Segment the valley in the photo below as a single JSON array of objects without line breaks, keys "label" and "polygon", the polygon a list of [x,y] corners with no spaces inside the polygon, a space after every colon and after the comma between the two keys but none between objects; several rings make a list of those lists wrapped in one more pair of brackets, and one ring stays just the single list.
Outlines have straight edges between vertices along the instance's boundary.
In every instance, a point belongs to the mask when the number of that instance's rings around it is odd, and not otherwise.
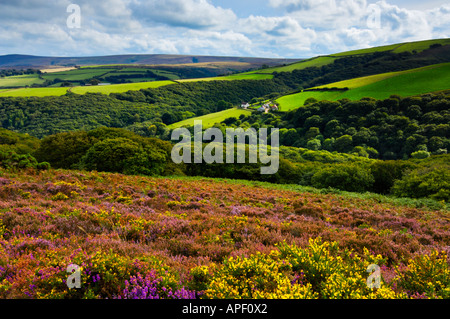
[{"label": "valley", "polygon": [[[199,56],[143,56],[137,55],[77,58],[38,57],[11,55],[0,58],[0,298],[61,299],[435,299],[450,299],[450,206],[450,38],[411,42],[301,59],[232,58]],[[261,158],[255,163],[175,163],[171,153],[174,146],[173,131],[182,127],[192,135],[195,120],[201,120],[205,129],[242,129],[250,132],[262,129],[278,129],[279,145],[268,148],[279,153],[279,169],[272,175],[260,175]],[[80,289],[68,289],[68,265],[79,265]],[[372,288],[367,282],[373,267],[380,270],[379,286]],[[263,105],[279,105],[264,111]]]}]

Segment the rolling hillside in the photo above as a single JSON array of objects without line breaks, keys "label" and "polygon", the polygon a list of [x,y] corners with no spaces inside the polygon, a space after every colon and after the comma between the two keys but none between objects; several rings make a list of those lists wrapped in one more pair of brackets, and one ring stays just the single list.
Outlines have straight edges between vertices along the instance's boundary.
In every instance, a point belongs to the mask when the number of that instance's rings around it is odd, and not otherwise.
[{"label": "rolling hillside", "polygon": [[[141,55],[135,65],[105,65],[114,62],[130,62],[122,56],[122,60],[107,56],[103,61],[84,58],[85,63],[97,61],[100,65],[56,72],[49,70],[41,75],[36,74],[0,78],[0,88],[9,89],[0,92],[0,96],[60,96],[70,91],[77,94],[94,93],[118,93],[145,88],[159,87],[176,82],[181,83],[203,81],[264,80],[282,81],[294,91],[296,87],[301,86],[308,88],[326,85],[342,79],[348,80],[366,75],[374,75],[388,73],[403,71],[445,62],[449,62],[450,39],[435,40],[405,43],[341,53],[328,56],[321,56],[291,64],[287,60],[232,58],[204,57],[202,59],[170,56],[152,56],[153,62],[178,63],[173,64],[146,66],[138,66],[137,63],[152,62]],[[311,97],[330,99],[340,98],[342,92],[327,92],[317,93],[305,92],[299,96],[289,96],[281,100],[287,110]],[[419,90],[412,88],[403,93],[411,95],[446,89],[429,85],[430,91],[423,92],[419,83]],[[255,71],[223,76],[218,75],[261,66],[262,61],[266,64],[264,68]],[[15,87],[35,85],[41,85],[44,80],[47,87],[11,90]],[[103,86],[83,86],[93,79],[97,79],[104,84],[114,84]],[[2,60],[29,61],[23,56],[6,58],[0,56],[0,69]],[[375,97],[386,97],[384,91],[375,86],[373,90]],[[356,98],[367,93],[360,89],[351,92]],[[69,83],[73,88],[61,88],[61,82]],[[342,96],[352,98],[352,95],[347,92]],[[274,64],[283,65],[275,67],[266,67]],[[58,65],[55,61],[53,68]]]},{"label": "rolling hillside", "polygon": [[379,52],[383,52],[390,51],[394,53],[412,52],[414,51],[421,52],[427,49],[432,45],[440,44],[441,45],[450,45],[450,39],[436,39],[434,40],[420,41],[403,43],[371,48],[352,51],[334,54],[329,56],[335,57],[350,56],[370,53]]},{"label": "rolling hillside", "polygon": [[[393,72],[353,79],[330,84],[313,88],[309,91],[304,91],[300,93],[284,96],[277,100],[280,105],[282,111],[287,111],[302,106],[308,98],[313,98],[320,100],[329,100],[334,101],[346,98],[353,100],[358,100],[365,97],[370,97],[378,99],[385,99],[392,95],[409,96],[446,90],[450,89],[450,63],[435,65],[416,69],[398,72]],[[347,88],[350,90],[344,91],[333,90],[333,88],[343,89]],[[319,91],[314,90],[319,89]]]},{"label": "rolling hillside", "polygon": [[242,115],[247,115],[251,114],[251,111],[240,109],[234,109],[234,108],[219,112],[185,120],[172,124],[167,127],[170,129],[174,129],[179,128],[185,126],[193,126],[195,120],[201,120],[202,122],[203,128],[211,128],[214,124],[219,123],[229,118],[238,118]]},{"label": "rolling hillside", "polygon": [[399,53],[416,51],[418,53],[422,52],[427,49],[432,45],[450,45],[450,39],[439,39],[435,40],[423,41],[404,43],[358,50],[339,53],[326,56],[320,56],[283,66],[270,68],[263,70],[253,71],[248,73],[272,74],[275,72],[291,72],[294,70],[300,70],[311,67],[319,67],[330,64],[337,60],[338,58],[355,56],[380,52],[388,52]]},{"label": "rolling hillside", "polygon": [[173,55],[165,55],[161,54],[149,55],[119,55],[109,56],[87,57],[47,57],[24,55],[8,55],[0,56],[0,68],[35,68],[77,66],[114,65],[122,64],[153,65],[169,64],[170,65],[186,63],[191,64],[199,63],[234,62],[246,63],[254,65],[277,65],[285,63],[290,63],[301,59],[281,59],[259,58],[233,57],[203,56]]}]

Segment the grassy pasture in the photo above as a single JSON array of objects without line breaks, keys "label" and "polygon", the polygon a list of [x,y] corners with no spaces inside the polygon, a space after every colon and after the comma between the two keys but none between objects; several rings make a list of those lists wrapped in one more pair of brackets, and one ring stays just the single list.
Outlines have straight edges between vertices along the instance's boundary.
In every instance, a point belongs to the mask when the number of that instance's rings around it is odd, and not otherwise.
[{"label": "grassy pasture", "polygon": [[354,55],[367,54],[378,52],[392,51],[396,49],[401,45],[398,44],[392,44],[394,45],[389,45],[364,49],[355,50],[351,51],[343,52],[335,54],[330,55],[330,56],[335,57],[341,57]]},{"label": "grassy pasture", "polygon": [[226,76],[213,77],[205,78],[187,79],[177,80],[177,82],[190,82],[209,81],[223,81],[244,80],[257,80],[272,79],[274,75],[270,74],[262,74],[248,73],[244,73],[242,74],[238,74]]},{"label": "grassy pasture", "polygon": [[0,91],[0,97],[37,97],[56,96],[60,96],[66,94],[68,90],[68,88],[64,87],[57,87],[53,88],[23,88],[8,90]]},{"label": "grassy pasture", "polygon": [[437,68],[444,65],[432,65],[424,67],[421,68],[408,70],[404,71],[392,72],[363,77],[342,81],[316,87],[319,88],[328,88],[332,87],[341,88],[346,88],[353,89],[365,86],[384,80],[406,74],[420,72]]},{"label": "grassy pasture", "polygon": [[308,98],[314,98],[318,100],[329,100],[333,101],[345,98],[353,100],[358,100],[364,97],[372,97],[378,99],[384,99],[394,94],[402,96],[410,96],[450,89],[450,63],[445,63],[416,69],[399,72],[394,72],[343,81],[319,87],[317,88],[334,88],[332,87],[343,88],[348,87],[350,91],[305,91],[300,93],[284,96],[277,100],[280,105],[280,111],[288,111],[303,106],[305,102]]},{"label": "grassy pasture", "polygon": [[337,100],[342,93],[343,92],[333,91],[322,92],[312,91],[308,91],[300,93],[294,94],[284,96],[278,99],[277,102],[280,108],[279,111],[285,112],[296,109],[303,106],[306,100],[310,98],[314,98],[318,100]]},{"label": "grassy pasture", "polygon": [[[271,79],[274,76],[270,74],[249,74],[245,75],[241,74],[227,76],[196,79],[187,79],[171,81],[150,81],[150,78],[142,78],[136,80],[143,81],[148,81],[150,82],[141,82],[121,84],[115,84],[103,86],[76,86],[70,89],[70,91],[77,94],[94,93],[110,94],[111,93],[121,93],[133,90],[137,90],[151,88],[156,88],[180,82],[214,81],[251,80]],[[45,88],[23,89],[11,90],[0,92],[0,96],[57,96],[65,94],[69,88],[50,87]],[[82,77],[87,76],[88,73],[81,72],[77,75],[71,75],[71,79],[64,79],[61,75],[56,76],[57,73],[52,73],[52,76],[65,80],[81,80]]]},{"label": "grassy pasture", "polygon": [[[154,73],[168,77],[172,81],[155,81],[151,78],[128,79],[136,83],[110,85],[106,86],[83,86],[71,88],[72,92],[82,94],[89,92],[108,94],[148,88],[155,88],[178,82],[215,81],[250,80],[273,79],[273,72],[289,72],[310,67],[318,67],[332,63],[339,57],[375,52],[390,51],[397,52],[414,51],[422,51],[437,43],[444,45],[450,44],[450,39],[440,39],[438,40],[423,41],[392,45],[340,53],[328,56],[322,56],[283,66],[226,76],[195,79],[186,79],[180,80],[177,75],[168,71],[151,69]],[[425,73],[417,78],[411,75],[408,79],[405,74],[394,72],[334,83],[326,87],[347,87],[352,90],[345,92],[306,92],[284,97],[279,100],[282,110],[287,110],[301,106],[307,98],[312,97],[319,99],[337,99],[345,97],[354,98],[361,96],[371,96],[383,99],[388,94],[413,95],[432,91],[448,89],[446,85],[446,70],[430,81],[425,77],[431,74]],[[43,78],[47,80],[54,80],[58,78],[64,81],[70,81],[76,85],[78,81],[88,80],[94,77],[143,73],[151,66],[143,67],[117,64],[119,65],[87,66],[72,70],[62,70],[58,72],[44,73]],[[67,88],[60,88],[58,83],[51,87],[43,88],[23,89],[0,91],[0,96],[44,96],[61,95],[67,93]],[[45,82],[36,75],[24,75],[0,78],[0,88],[15,87],[22,87],[36,83]],[[402,79],[406,81],[403,88],[396,87],[396,81],[400,86]],[[408,81],[419,81],[416,85]],[[395,87],[394,93],[388,85]],[[392,82],[388,82],[392,78],[397,78]],[[420,81],[427,82],[423,86]],[[405,76],[403,79],[398,76]],[[219,67],[220,63],[215,64]]]},{"label": "grassy pasture", "polygon": [[429,48],[432,44],[450,45],[450,39],[439,39],[435,40],[432,40],[416,42],[404,43],[397,47],[394,51],[394,53],[411,52],[415,50],[415,51],[420,52],[425,50]]},{"label": "grassy pasture", "polygon": [[224,77],[225,78],[228,80],[259,80],[272,79],[274,75],[270,74],[235,74],[237,75],[232,75]]},{"label": "grassy pasture", "polygon": [[267,75],[272,74],[275,72],[291,72],[295,70],[300,70],[305,69],[309,67],[320,67],[334,62],[337,59],[333,57],[323,56],[317,57],[286,65],[264,69],[256,70],[248,72],[242,73],[242,75]]},{"label": "grassy pasture", "polygon": [[43,74],[43,78],[51,81],[56,79],[60,79],[64,81],[79,81],[91,79],[94,77],[103,75],[107,73],[116,70],[111,68],[106,69],[102,68],[92,68],[90,69],[79,69],[70,71],[60,72],[56,72],[47,74]]},{"label": "grassy pasture", "polygon": [[25,75],[10,76],[6,77],[0,78],[0,87],[23,87],[34,84],[40,84],[44,82],[44,80],[38,78],[40,77],[36,74],[27,74]]},{"label": "grassy pasture", "polygon": [[[129,68],[125,67],[123,68],[119,68],[115,69],[112,71],[103,75],[102,77],[116,76],[127,75],[133,75],[146,74],[147,70],[151,71],[156,74],[170,78],[171,80],[180,78],[179,77],[179,76],[171,72],[163,70],[152,69],[148,68]],[[145,78],[129,78],[131,79],[127,79],[135,82],[139,82],[143,80],[145,80]]]},{"label": "grassy pasture", "polygon": [[407,72],[397,76],[387,78],[387,79],[380,81],[345,92],[341,98],[349,98],[353,100],[359,99],[367,96],[379,99],[388,98],[390,95],[395,94],[402,96],[410,96],[450,89],[450,63],[446,63],[438,66],[435,68],[425,68],[417,69],[417,72]]},{"label": "grassy pasture", "polygon": [[323,56],[316,57],[299,62],[283,66],[270,68],[248,72],[242,74],[271,74],[274,72],[291,72],[295,70],[301,70],[310,67],[319,67],[333,63],[338,58],[354,55],[358,55],[379,52],[392,51],[395,53],[410,52],[414,51],[420,52],[429,48],[431,45],[435,44],[450,45],[450,39],[438,39],[436,40],[422,41],[399,44],[396,44],[357,50],[344,52]]},{"label": "grassy pasture", "polygon": [[77,94],[96,93],[108,94],[113,93],[121,93],[126,92],[132,90],[137,90],[151,88],[156,88],[176,83],[172,81],[156,81],[154,82],[150,82],[132,83],[112,85],[100,86],[85,86],[75,87],[71,89],[72,92]]},{"label": "grassy pasture", "polygon": [[163,70],[152,69],[153,73],[158,74],[156,75],[164,76],[170,79],[171,80],[176,80],[180,78],[177,74],[173,73]]},{"label": "grassy pasture", "polygon": [[[118,67],[125,66],[122,64],[106,64],[104,65],[90,65],[80,66],[80,69],[84,69],[101,68]],[[130,63],[129,65],[131,65]]]},{"label": "grassy pasture", "polygon": [[203,121],[203,128],[211,128],[214,124],[219,123],[228,118],[234,117],[235,118],[239,118],[239,116],[243,114],[246,115],[250,115],[251,111],[240,109],[233,108],[219,112],[210,114],[203,116],[198,117],[189,119],[169,125],[169,128],[172,129],[179,128],[185,126],[193,126],[195,120],[199,120]]},{"label": "grassy pasture", "polygon": [[414,51],[420,52],[428,49],[431,45],[435,44],[439,44],[446,45],[450,44],[450,39],[436,39],[438,40],[433,40],[413,42],[398,44],[389,45],[371,48],[357,50],[339,53],[330,55],[332,57],[341,57],[355,55],[365,54],[379,52],[392,51],[395,53],[410,52]]},{"label": "grassy pasture", "polygon": [[[180,78],[177,75],[170,72],[150,69],[145,67],[140,68],[138,67],[131,67],[123,66],[117,65],[119,66],[100,66],[96,67],[82,68],[71,70],[58,72],[54,72],[43,74],[44,79],[52,81],[56,79],[60,79],[64,81],[78,81],[89,80],[95,77],[105,77],[112,76],[129,75],[146,74],[146,70],[150,70],[159,75],[167,76],[172,79]],[[153,81],[154,79],[150,77],[145,77],[147,78],[126,79],[134,82]]]}]

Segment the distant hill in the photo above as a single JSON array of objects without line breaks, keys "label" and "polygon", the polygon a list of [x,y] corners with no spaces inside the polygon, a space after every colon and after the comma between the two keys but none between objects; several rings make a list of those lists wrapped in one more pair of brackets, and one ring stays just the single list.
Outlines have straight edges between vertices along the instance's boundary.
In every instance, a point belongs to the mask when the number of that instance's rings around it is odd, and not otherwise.
[{"label": "distant hill", "polygon": [[[323,56],[319,56],[282,66],[249,72],[250,73],[254,73],[271,74],[275,72],[291,72],[295,70],[301,70],[312,67],[320,67],[331,64],[340,58],[346,58],[359,56],[376,53],[384,53],[388,52],[395,53],[407,53],[416,54],[419,59],[423,60],[436,58],[436,54],[441,60],[443,56],[449,56],[450,37],[446,39],[440,39],[421,41],[402,43],[358,50],[339,53]],[[442,49],[431,52],[426,52],[431,46],[442,47]],[[436,61],[436,63],[446,62],[444,61]]]},{"label": "distant hill", "polygon": [[[448,67],[442,67],[446,63],[450,63],[450,39],[437,39],[425,41],[411,42],[346,52],[288,63],[287,59],[166,55],[132,55],[74,58],[56,58],[16,55],[0,56],[0,66],[32,63],[46,65],[42,67],[53,69],[49,71],[41,69],[42,73],[7,75],[11,70],[1,70],[6,76],[0,77],[0,96],[20,97],[25,96],[55,96],[64,95],[69,91],[76,94],[84,94],[89,92],[108,94],[168,86],[174,87],[192,82],[205,81],[266,80],[264,85],[272,86],[269,93],[273,93],[271,99],[278,99],[283,111],[303,106],[304,102],[309,98],[336,100],[345,97],[353,99],[369,96],[382,99],[394,94],[407,96],[450,89],[448,77]],[[89,85],[90,80],[99,80],[102,85]],[[422,69],[433,65],[441,67],[429,69]],[[401,73],[412,69],[410,75]],[[355,87],[354,83],[363,84]],[[69,67],[76,64],[78,68]],[[332,89],[340,86],[339,90]]]},{"label": "distant hill", "polygon": [[199,56],[187,55],[166,55],[162,54],[146,55],[118,55],[104,56],[82,57],[49,57],[12,54],[0,56],[0,69],[13,68],[38,68],[59,67],[80,66],[101,65],[124,64],[151,65],[164,65],[187,64],[222,62],[236,63],[236,62],[249,64],[253,67],[260,67],[264,65],[273,66],[287,64],[300,61],[302,59],[278,59],[264,58],[242,57]]}]

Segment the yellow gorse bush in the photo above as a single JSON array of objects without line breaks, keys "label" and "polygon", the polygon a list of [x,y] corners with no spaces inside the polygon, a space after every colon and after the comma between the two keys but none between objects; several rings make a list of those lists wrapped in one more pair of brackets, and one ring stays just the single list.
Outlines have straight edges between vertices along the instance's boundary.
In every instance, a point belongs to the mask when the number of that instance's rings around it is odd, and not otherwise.
[{"label": "yellow gorse bush", "polygon": [[[269,255],[260,253],[246,257],[229,258],[220,266],[214,265],[211,269],[213,273],[210,277],[204,297],[209,298],[230,299],[315,299],[319,298],[332,299],[350,298],[355,299],[382,299],[405,298],[406,295],[396,293],[382,282],[380,289],[371,289],[367,284],[368,273],[366,268],[371,264],[382,264],[385,260],[380,256],[373,256],[366,250],[362,257],[349,250],[340,250],[336,242],[324,242],[319,238],[309,240],[309,245],[305,248],[301,248],[295,245],[289,245],[284,242],[278,245],[278,250],[274,250]],[[204,281],[209,273],[208,268],[201,268]],[[196,269],[197,275],[201,274],[200,269]],[[300,276],[301,280],[295,280]]]},{"label": "yellow gorse bush", "polygon": [[303,286],[296,283],[292,283],[288,276],[292,269],[292,265],[285,260],[280,260],[278,251],[273,251],[268,255],[258,253],[248,258],[242,257],[230,258],[223,263],[214,275],[205,292],[205,297],[209,298],[228,299],[281,299],[294,298],[298,299],[311,297],[315,296],[311,289],[310,285]]},{"label": "yellow gorse bush", "polygon": [[397,285],[407,291],[414,291],[420,294],[423,294],[429,298],[442,299],[450,299],[450,269],[447,261],[449,256],[444,252],[434,251],[428,255],[421,255],[409,260],[406,270],[401,270],[397,266],[397,272],[398,276],[394,279]]}]

